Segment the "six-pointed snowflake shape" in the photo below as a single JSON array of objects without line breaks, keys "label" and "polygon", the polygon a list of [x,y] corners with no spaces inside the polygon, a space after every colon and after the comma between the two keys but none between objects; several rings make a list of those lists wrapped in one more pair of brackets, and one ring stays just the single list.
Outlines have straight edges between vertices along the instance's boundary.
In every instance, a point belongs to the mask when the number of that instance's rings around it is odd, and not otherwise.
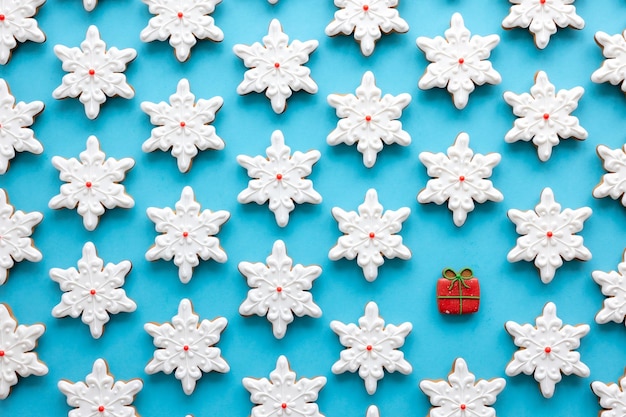
[{"label": "six-pointed snowflake shape", "polygon": [[604,169],[609,172],[602,177],[600,183],[594,189],[592,195],[597,198],[603,198],[609,196],[615,200],[621,198],[622,205],[626,208],[626,144],[621,148],[613,150],[603,145],[597,146],[597,154],[602,159]]},{"label": "six-pointed snowflake shape", "polygon": [[241,262],[238,266],[239,271],[246,277],[247,283],[251,288],[239,309],[240,314],[247,316],[254,314],[266,317],[272,323],[274,336],[279,339],[283,338],[287,329],[287,325],[293,321],[295,315],[301,317],[305,315],[317,318],[321,316],[322,312],[318,305],[314,303],[310,291],[314,280],[318,278],[322,271],[319,266],[304,266],[300,264],[293,265],[293,261],[287,254],[285,245],[282,240],[278,240],[273,244],[272,253],[266,259],[267,265],[260,263]]},{"label": "six-pointed snowflake shape", "polygon": [[131,263],[125,260],[117,264],[108,263],[105,267],[103,260],[98,257],[96,249],[92,242],[87,242],[82,248],[82,257],[78,262],[78,270],[74,268],[64,269],[54,268],[50,270],[50,278],[58,283],[63,293],[61,302],[52,309],[52,316],[59,318],[69,316],[76,318],[80,316],[83,322],[89,326],[92,337],[99,338],[104,330],[104,326],[110,319],[109,314],[116,314],[120,312],[132,312],[136,310],[136,303],[127,297],[125,291],[121,288],[124,284],[125,278],[131,268]]},{"label": "six-pointed snowflake shape", "polygon": [[93,11],[97,5],[98,1],[99,0],[83,0],[83,5],[86,11]]},{"label": "six-pointed snowflake shape", "polygon": [[505,388],[506,382],[503,378],[497,378],[490,380],[480,380],[476,383],[475,375],[470,372],[464,359],[458,357],[453,364],[452,372],[448,376],[448,381],[422,380],[419,385],[420,389],[430,398],[430,402],[435,407],[430,410],[429,416],[434,417],[442,416],[449,417],[464,417],[468,416],[483,417],[495,417],[495,410],[489,406],[495,404],[497,395]]},{"label": "six-pointed snowflake shape", "polygon": [[595,381],[591,383],[591,387],[595,395],[599,397],[599,404],[604,410],[599,413],[599,417],[618,417],[626,415],[626,395],[625,391],[626,387],[626,369],[625,374],[620,378],[619,385],[614,383],[606,384],[599,381]]},{"label": "six-pointed snowflake shape", "polygon": [[175,377],[181,381],[184,393],[191,396],[195,388],[197,382],[202,376],[202,372],[207,373],[213,371],[224,373],[230,370],[229,365],[221,356],[221,349],[212,346],[220,340],[220,335],[227,325],[227,320],[223,317],[219,317],[212,321],[204,319],[199,323],[199,316],[194,313],[190,300],[182,299],[178,308],[178,314],[172,317],[171,323],[166,323],[159,325],[155,323],[146,323],[144,328],[154,339],[154,345],[160,349],[155,350],[153,359],[147,364],[145,371],[149,374],[160,372],[168,374],[175,370]]},{"label": "six-pointed snowflake shape", "polygon": [[186,186],[182,191],[180,200],[175,204],[175,211],[168,207],[162,209],[151,207],[147,209],[147,215],[155,224],[156,231],[163,234],[156,236],[155,243],[146,253],[146,259],[150,261],[161,259],[168,261],[174,258],[174,263],[179,269],[179,278],[182,283],[188,283],[192,277],[194,267],[199,264],[199,258],[206,260],[213,259],[221,263],[227,262],[227,255],[219,245],[219,240],[214,236],[219,232],[220,228],[230,217],[230,213],[222,210],[214,212],[208,209],[201,211],[201,206],[195,199],[195,195],[192,187]]},{"label": "six-pointed snowflake shape", "polygon": [[329,104],[336,109],[337,116],[341,118],[336,127],[327,137],[327,143],[333,146],[342,143],[352,145],[358,141],[357,150],[363,154],[363,162],[366,167],[370,168],[374,166],[378,153],[383,149],[383,143],[389,145],[395,143],[405,146],[411,144],[411,137],[406,131],[402,130],[402,123],[396,119],[401,117],[403,109],[411,102],[411,96],[407,93],[403,93],[397,96],[387,94],[383,97],[380,89],[376,86],[373,72],[368,71],[363,75],[361,84],[356,90],[356,96],[351,94],[330,94],[327,99]]},{"label": "six-pointed snowflake shape", "polygon": [[48,374],[48,368],[43,362],[39,361],[37,354],[31,351],[37,346],[37,340],[41,337],[45,330],[45,326],[41,324],[36,324],[28,326],[24,325],[18,325],[16,320],[12,315],[8,306],[0,303],[0,400],[7,398],[13,385],[17,384],[18,380],[17,376],[26,377],[32,375],[40,376]]},{"label": "six-pointed snowflake shape", "polygon": [[45,34],[41,31],[36,20],[32,17],[37,13],[39,7],[43,5],[46,0],[4,0],[0,2],[0,29],[0,65],[7,64],[11,56],[11,51],[17,46],[17,42],[22,42],[30,41],[38,43],[43,43],[46,39]]},{"label": "six-pointed snowflake shape", "polygon": [[263,44],[256,42],[250,46],[239,44],[235,45],[233,49],[235,54],[244,61],[244,65],[250,69],[245,72],[244,79],[237,87],[237,93],[242,95],[254,92],[260,93],[265,91],[266,96],[271,100],[271,106],[275,113],[282,113],[286,107],[286,100],[291,96],[293,91],[303,90],[314,95],[318,90],[318,86],[310,76],[310,69],[302,65],[309,61],[309,55],[318,47],[318,41],[312,40],[302,42],[295,40],[289,46],[289,38],[282,30],[281,24],[277,19],[273,19],[270,24],[268,35],[263,38]]},{"label": "six-pointed snowflake shape", "polygon": [[334,0],[335,7],[342,8],[334,13],[334,18],[325,29],[325,33],[329,36],[334,36],[340,34],[349,35],[354,32],[354,38],[360,43],[361,51],[365,56],[370,56],[374,51],[376,41],[381,38],[382,32],[387,33],[393,32],[404,33],[410,29],[407,22],[401,18],[396,8],[400,0]]},{"label": "six-pointed snowflake shape", "polygon": [[379,310],[376,302],[369,302],[365,308],[365,315],[358,320],[359,326],[352,323],[345,324],[335,320],[330,323],[331,329],[339,336],[341,344],[347,348],[340,353],[340,359],[334,363],[331,370],[335,375],[348,371],[353,373],[359,370],[359,376],[364,380],[366,389],[370,395],[374,394],[377,388],[377,381],[385,377],[383,368],[392,373],[396,371],[406,375],[412,373],[412,367],[404,358],[404,353],[398,350],[404,343],[405,339],[412,329],[411,323],[405,322],[398,326],[390,324],[385,327],[385,322],[379,315]]},{"label": "six-pointed snowflake shape", "polygon": [[576,8],[572,5],[575,0],[509,0],[513,5],[510,10],[510,14],[506,16],[502,23],[503,28],[510,29],[517,27],[526,28],[534,35],[534,39],[536,46],[540,49],[544,49],[548,44],[551,36],[557,32],[557,24],[559,28],[571,27],[577,29],[583,29],[585,24],[584,20],[576,14]]},{"label": "six-pointed snowflake shape", "polygon": [[604,272],[598,270],[592,271],[592,277],[595,282],[601,286],[601,291],[603,295],[607,296],[603,304],[603,308],[595,315],[595,321],[600,324],[605,324],[611,321],[618,323],[624,322],[626,315],[626,250],[622,258],[622,262],[618,264],[617,271]]},{"label": "six-pointed snowflake shape", "polygon": [[243,385],[250,393],[250,399],[256,406],[252,408],[251,417],[288,416],[324,417],[319,411],[316,401],[320,390],[325,386],[327,379],[321,375],[312,379],[302,378],[296,381],[296,373],[290,369],[287,358],[281,355],[277,361],[275,370],[270,373],[270,379],[263,378],[259,379],[247,377],[242,379]]},{"label": "six-pointed snowflake shape", "polygon": [[556,384],[562,379],[561,373],[568,375],[574,374],[583,377],[590,376],[590,370],[580,359],[580,354],[574,350],[580,346],[580,339],[589,332],[590,327],[585,324],[574,326],[568,325],[562,326],[562,320],[556,316],[556,307],[554,303],[550,302],[545,305],[541,316],[537,317],[535,328],[530,324],[521,325],[512,321],[506,321],[505,326],[506,330],[514,339],[514,344],[521,348],[514,353],[513,358],[506,368],[505,373],[509,376],[513,376],[523,373],[527,375],[534,374],[534,379],[539,383],[541,392],[546,399],[553,396]]},{"label": "six-pointed snowflake shape", "polygon": [[585,260],[591,259],[592,254],[583,244],[583,238],[575,234],[583,229],[583,223],[593,212],[588,206],[573,210],[568,208],[562,211],[560,205],[555,201],[553,191],[549,188],[544,188],[540,197],[540,203],[532,210],[523,211],[515,209],[510,209],[507,214],[509,218],[516,226],[516,232],[521,235],[517,240],[515,247],[511,249],[507,256],[508,262],[532,261],[539,270],[542,282],[547,283],[551,282],[557,269],[562,266],[563,260],[570,261],[574,259]]},{"label": "six-pointed snowflake shape", "polygon": [[56,155],[52,159],[53,166],[60,171],[60,180],[67,182],[60,187],[60,193],[52,198],[49,203],[49,207],[53,209],[67,208],[72,209],[77,208],[77,213],[83,217],[83,224],[87,230],[93,231],[98,224],[100,215],[104,213],[105,209],[112,209],[116,207],[129,208],[134,207],[134,200],[126,193],[123,185],[119,184],[125,178],[126,172],[134,166],[134,161],[131,157],[118,160],[111,158],[105,160],[106,154],[101,151],[98,139],[93,135],[88,138],[85,151],[79,154],[80,161],[75,158],[66,159]]},{"label": "six-pointed snowflake shape", "polygon": [[177,160],[179,172],[187,172],[191,167],[192,160],[197,154],[199,150],[213,149],[220,150],[224,148],[224,141],[216,135],[215,128],[209,124],[214,121],[217,112],[223,105],[222,97],[217,96],[207,100],[201,99],[195,102],[195,96],[191,93],[189,81],[183,78],[178,83],[176,93],[169,97],[170,104],[163,102],[158,103],[142,102],[141,107],[144,112],[150,116],[151,123],[156,126],[151,133],[151,137],[143,143],[142,148],[143,152],[151,152],[157,150],[168,151],[171,147],[171,153]]},{"label": "six-pointed snowflake shape", "polygon": [[318,161],[321,155],[319,151],[313,150],[304,153],[297,151],[291,155],[291,148],[285,145],[284,137],[281,131],[277,130],[272,133],[271,140],[271,146],[266,149],[267,158],[259,155],[254,157],[243,155],[237,155],[237,162],[247,170],[248,175],[252,178],[248,183],[248,187],[239,193],[237,198],[240,203],[249,203],[254,202],[261,205],[269,201],[269,209],[274,213],[277,224],[282,228],[288,224],[290,212],[295,208],[295,203],[300,204],[304,203],[319,204],[322,200],[321,195],[313,189],[313,182],[304,178],[311,174],[313,165]]},{"label": "six-pointed snowflake shape", "polygon": [[157,15],[150,19],[148,26],[141,31],[140,38],[143,42],[149,42],[157,40],[162,41],[169,39],[169,43],[175,50],[176,57],[181,63],[189,59],[191,48],[197,43],[197,39],[209,39],[216,42],[220,42],[225,38],[221,29],[215,25],[214,20],[210,15],[222,0],[142,0],[149,8],[150,13]]},{"label": "six-pointed snowflake shape", "polygon": [[358,206],[358,213],[353,211],[347,212],[337,206],[332,209],[332,215],[338,223],[338,228],[345,234],[339,238],[336,245],[329,251],[329,259],[334,260],[345,258],[349,260],[357,258],[357,263],[363,270],[364,275],[367,281],[374,281],[378,275],[378,267],[384,263],[384,257],[391,259],[396,257],[406,260],[411,258],[411,252],[402,242],[402,237],[395,234],[401,230],[403,222],[408,218],[411,210],[405,206],[395,211],[388,210],[383,213],[383,206],[379,203],[376,189],[369,189],[366,194],[364,203]]},{"label": "six-pointed snowflake shape", "polygon": [[106,97],[119,96],[128,99],[134,97],[134,91],[128,83],[123,73],[128,63],[134,60],[137,54],[135,50],[131,48],[119,50],[113,46],[107,52],[105,42],[101,40],[98,28],[93,25],[88,28],[85,39],[81,44],[80,48],[76,47],[69,48],[62,45],[56,45],[53,50],[62,63],[62,69],[69,73],[63,76],[61,85],[54,90],[52,94],[55,99],[60,99],[69,97],[74,98],[78,97],[80,102],[84,105],[86,114],[89,119],[95,119],[98,115],[102,104],[106,101]]},{"label": "six-pointed snowflake shape", "polygon": [[131,417],[139,417],[132,405],[134,398],[143,388],[143,382],[139,379],[134,379],[127,382],[114,380],[108,369],[107,364],[104,359],[97,359],[93,365],[92,372],[86,376],[85,382],[80,381],[75,383],[65,380],[59,381],[58,388],[67,398],[67,404],[75,408],[67,414],[71,417],[94,416]]},{"label": "six-pointed snowflake shape", "polygon": [[426,187],[418,193],[417,200],[421,203],[429,203],[433,202],[440,205],[448,201],[448,207],[453,213],[453,220],[456,226],[460,227],[465,223],[468,213],[474,210],[474,201],[481,203],[488,201],[498,202],[503,200],[503,195],[493,185],[491,181],[486,179],[490,177],[493,169],[501,161],[501,155],[497,153],[490,153],[486,155],[475,154],[469,146],[469,136],[463,132],[458,135],[452,146],[448,148],[447,154],[439,153],[423,152],[419,154],[420,161],[426,166],[428,175],[434,178],[427,182]]},{"label": "six-pointed snowflake shape", "polygon": [[622,34],[610,35],[604,32],[600,31],[595,34],[595,40],[601,48],[603,54],[606,59],[602,64],[600,68],[593,72],[591,76],[591,80],[596,83],[600,83],[609,82],[613,85],[617,85],[621,83],[621,89],[626,94],[626,29]]},{"label": "six-pointed snowflake shape", "polygon": [[476,35],[470,37],[471,33],[465,26],[461,14],[455,13],[451,20],[451,27],[445,31],[445,39],[439,36],[432,39],[425,37],[417,37],[417,46],[424,52],[426,57],[430,62],[424,74],[420,79],[418,85],[420,89],[446,88],[452,96],[456,108],[462,109],[467,105],[470,93],[474,91],[475,85],[492,84],[498,84],[502,81],[500,74],[492,68],[492,63],[486,60],[490,55],[492,49],[496,47],[500,39],[498,35],[490,35],[483,37]]}]

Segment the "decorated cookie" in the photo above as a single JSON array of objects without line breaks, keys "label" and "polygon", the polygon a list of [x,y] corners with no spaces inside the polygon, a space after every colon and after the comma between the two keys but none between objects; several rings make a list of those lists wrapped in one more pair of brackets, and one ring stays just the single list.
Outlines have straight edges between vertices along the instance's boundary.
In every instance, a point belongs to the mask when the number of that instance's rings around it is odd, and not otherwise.
[{"label": "decorated cookie", "polygon": [[236,44],[233,49],[235,54],[244,61],[244,65],[250,69],[245,72],[244,79],[237,88],[237,94],[244,95],[252,92],[261,93],[265,91],[266,96],[271,100],[271,106],[275,113],[282,113],[286,108],[286,100],[291,96],[293,91],[303,90],[311,94],[316,94],[319,88],[310,76],[310,69],[302,65],[309,61],[309,55],[314,52],[318,45],[318,40],[311,40],[303,42],[296,40],[289,45],[289,37],[282,30],[281,24],[277,19],[273,19],[270,24],[268,35],[263,38],[263,44],[256,42],[250,46],[242,44]]},{"label": "decorated cookie", "polygon": [[445,31],[445,38],[438,36],[434,38],[417,37],[417,45],[425,54],[427,60],[431,62],[418,83],[419,89],[446,88],[453,98],[454,104],[457,109],[463,109],[467,105],[470,93],[474,91],[475,85],[492,84],[498,84],[502,81],[500,74],[492,68],[491,62],[487,61],[492,49],[496,47],[500,40],[498,35],[491,35],[483,37],[477,35],[471,36],[470,32],[465,26],[461,14],[454,13],[451,20],[451,27]]},{"label": "decorated cookie", "polygon": [[437,283],[437,304],[440,313],[460,315],[474,313],[478,311],[480,303],[480,287],[478,279],[474,277],[471,269],[466,268],[458,272],[446,267],[442,272],[442,276]]},{"label": "decorated cookie", "polygon": [[97,5],[98,1],[99,0],[83,0],[83,5],[86,11],[93,11]]},{"label": "decorated cookie", "polygon": [[329,36],[333,36],[341,34],[348,35],[354,33],[355,40],[359,42],[363,55],[369,56],[374,52],[375,42],[381,38],[382,32],[386,34],[392,32],[405,33],[410,29],[407,22],[401,18],[396,8],[400,0],[334,0],[334,5],[342,9],[335,12],[334,18],[325,29],[325,33]]},{"label": "decorated cookie", "polygon": [[366,167],[370,168],[374,166],[378,153],[383,149],[383,143],[389,145],[395,143],[407,147],[411,142],[411,138],[407,131],[402,130],[402,123],[396,119],[400,118],[403,110],[411,102],[411,96],[407,93],[403,93],[397,96],[388,95],[382,96],[381,90],[376,86],[374,76],[371,71],[367,71],[363,76],[361,84],[356,90],[356,96],[351,94],[330,94],[327,99],[329,104],[336,109],[337,116],[341,118],[336,127],[327,137],[327,143],[332,146],[342,143],[349,145],[357,144],[357,150],[363,154],[363,162]]},{"label": "decorated cookie", "polygon": [[609,173],[604,174],[599,184],[594,189],[592,193],[594,197],[599,198],[610,197],[615,200],[621,198],[622,205],[626,208],[626,143],[623,147],[613,150],[603,145],[599,145],[596,150],[598,155],[602,161],[604,169]]},{"label": "decorated cookie", "polygon": [[592,271],[592,277],[595,282],[600,285],[602,294],[607,297],[603,304],[603,308],[595,315],[595,321],[600,324],[605,324],[611,321],[618,323],[624,322],[626,315],[626,249],[622,258],[622,262],[618,264],[617,271],[604,272],[598,270]]},{"label": "decorated cookie", "polygon": [[105,102],[107,97],[119,96],[127,99],[134,98],[134,90],[127,82],[123,73],[128,63],[134,60],[137,54],[133,48],[120,49],[113,47],[107,51],[105,42],[101,40],[98,28],[92,24],[87,30],[86,39],[81,43],[80,48],[76,47],[71,48],[58,44],[54,48],[55,55],[62,61],[62,69],[69,73],[64,75],[60,86],[55,89],[52,94],[55,99],[76,98],[84,105],[86,114],[89,119],[94,119],[98,116],[101,105]]},{"label": "decorated cookie", "polygon": [[390,324],[385,327],[385,322],[379,315],[379,310],[376,302],[369,302],[365,308],[365,315],[359,319],[358,326],[354,324],[345,324],[335,320],[330,323],[331,328],[339,337],[340,343],[347,348],[341,352],[340,357],[333,365],[331,370],[335,374],[340,374],[348,371],[353,373],[358,370],[360,378],[364,379],[366,391],[371,395],[375,393],[377,388],[377,382],[384,377],[383,368],[392,373],[397,371],[405,375],[412,373],[412,367],[404,358],[404,354],[399,349],[404,343],[405,339],[412,329],[412,324],[408,322],[403,323],[398,326]]},{"label": "decorated cookie", "polygon": [[150,116],[151,123],[156,126],[151,132],[151,136],[143,144],[141,149],[145,152],[151,152],[159,149],[163,151],[171,150],[171,155],[177,159],[178,168],[180,172],[187,172],[191,168],[192,160],[197,154],[199,150],[213,149],[220,150],[224,148],[224,142],[216,133],[214,127],[209,124],[214,120],[223,103],[222,97],[217,96],[208,100],[200,99],[195,103],[195,96],[191,93],[189,81],[183,78],[178,83],[176,93],[170,96],[169,103],[161,102],[157,104],[145,101],[141,103],[142,110]]},{"label": "decorated cookie", "polygon": [[532,210],[523,211],[515,209],[510,209],[507,214],[509,218],[516,226],[516,232],[521,235],[517,240],[515,247],[511,249],[507,256],[508,262],[533,261],[539,271],[542,282],[547,284],[551,282],[557,269],[562,266],[563,260],[568,261],[575,259],[586,261],[591,259],[592,254],[583,244],[583,237],[575,235],[582,230],[584,221],[592,215],[592,208],[586,207],[572,210],[568,208],[562,211],[560,205],[555,201],[553,191],[549,188],[544,188],[541,194],[540,203]]},{"label": "decorated cookie", "polygon": [[599,397],[599,404],[604,410],[599,413],[599,417],[617,417],[625,415],[626,411],[626,394],[624,390],[626,387],[626,369],[624,374],[619,381],[619,385],[614,383],[606,384],[599,381],[595,381],[591,383],[591,388],[595,395]]},{"label": "decorated cookie", "polygon": [[590,327],[585,324],[574,326],[568,325],[562,326],[562,320],[556,316],[556,307],[554,303],[550,302],[545,305],[541,316],[537,317],[535,328],[530,324],[521,325],[512,321],[506,321],[505,326],[506,330],[514,339],[514,344],[520,348],[514,354],[512,359],[505,369],[505,373],[509,376],[513,376],[523,373],[527,375],[532,375],[539,384],[542,395],[546,398],[551,398],[554,393],[556,384],[562,379],[561,373],[568,375],[574,374],[584,378],[590,376],[590,370],[580,359],[580,355],[576,350],[580,345],[580,339],[589,332]]},{"label": "decorated cookie", "polygon": [[621,82],[621,90],[626,94],[626,71],[623,70],[626,66],[626,29],[622,34],[610,35],[601,31],[596,32],[595,37],[596,43],[601,47],[603,55],[606,59],[602,64],[600,68],[593,72],[591,76],[591,80],[596,83],[600,83],[609,82],[613,85],[619,85]]},{"label": "decorated cookie", "polygon": [[55,168],[60,171],[60,180],[67,182],[60,187],[60,193],[52,198],[49,203],[49,207],[53,209],[77,209],[78,214],[82,216],[84,227],[91,232],[97,227],[100,216],[108,209],[112,209],[116,207],[129,208],[134,207],[134,200],[125,191],[125,187],[118,183],[124,180],[127,171],[133,167],[135,162],[132,158],[125,158],[118,160],[111,157],[105,160],[106,154],[100,150],[100,144],[97,138],[93,135],[88,138],[85,151],[79,154],[80,161],[75,158],[66,159],[59,156],[52,157],[52,163]]},{"label": "decorated cookie", "polygon": [[5,0],[0,3],[0,65],[7,64],[10,59],[12,51],[17,45],[17,41],[21,43],[28,41],[39,43],[43,43],[46,39],[45,35],[38,26],[37,22],[33,17],[46,0]]},{"label": "decorated cookie", "polygon": [[178,314],[172,317],[171,323],[166,322],[160,325],[155,323],[148,323],[143,327],[154,339],[154,345],[158,348],[154,353],[154,358],[146,365],[145,372],[151,374],[162,372],[169,374],[176,370],[175,377],[181,381],[184,393],[191,396],[195,388],[196,383],[202,376],[202,372],[207,373],[213,371],[224,373],[230,370],[229,366],[221,356],[221,349],[212,346],[219,341],[220,336],[227,324],[227,319],[219,317],[212,321],[204,319],[199,323],[199,316],[194,313],[190,300],[182,299],[178,308]]}]

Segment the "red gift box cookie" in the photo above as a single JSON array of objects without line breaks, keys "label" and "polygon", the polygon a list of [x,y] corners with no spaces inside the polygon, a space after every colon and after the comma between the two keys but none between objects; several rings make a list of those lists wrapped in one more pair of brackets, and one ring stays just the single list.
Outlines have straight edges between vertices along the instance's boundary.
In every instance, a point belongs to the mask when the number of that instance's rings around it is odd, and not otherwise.
[{"label": "red gift box cookie", "polygon": [[442,276],[437,283],[437,303],[440,313],[445,314],[454,314],[461,315],[474,313],[478,311],[480,302],[480,287],[478,279],[474,277],[471,269],[465,268],[458,273],[450,268],[445,268],[442,272]]}]

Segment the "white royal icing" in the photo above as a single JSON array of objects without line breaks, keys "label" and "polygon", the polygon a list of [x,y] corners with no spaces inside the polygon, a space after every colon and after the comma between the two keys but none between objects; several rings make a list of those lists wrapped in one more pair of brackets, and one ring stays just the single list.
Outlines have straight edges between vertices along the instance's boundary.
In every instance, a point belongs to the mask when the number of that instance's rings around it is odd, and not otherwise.
[{"label": "white royal icing", "polygon": [[318,90],[318,86],[310,76],[310,69],[302,65],[309,61],[309,56],[318,46],[318,40],[311,40],[303,42],[295,40],[289,46],[289,38],[282,30],[281,23],[276,19],[272,19],[267,36],[263,37],[263,44],[256,42],[250,46],[241,44],[236,44],[233,49],[234,53],[244,61],[244,65],[250,69],[245,72],[244,79],[237,87],[237,93],[242,95],[254,92],[260,93],[264,91],[266,95],[271,101],[271,106],[275,113],[282,113],[286,107],[286,100],[291,96],[293,91],[303,90],[314,95]]},{"label": "white royal icing", "polygon": [[556,316],[556,307],[554,303],[548,301],[543,310],[542,315],[536,318],[536,325],[526,324],[521,325],[512,321],[506,321],[505,326],[506,330],[514,339],[514,344],[520,348],[514,354],[513,358],[506,368],[505,373],[509,376],[513,376],[523,373],[527,375],[532,375],[539,384],[542,395],[546,398],[551,398],[554,393],[556,384],[562,379],[561,373],[568,375],[574,374],[583,377],[587,377],[591,374],[589,368],[581,361],[579,352],[575,351],[580,345],[580,339],[586,335],[591,328],[585,324],[573,326],[569,325],[562,326],[562,320]]},{"label": "white royal icing", "polygon": [[352,323],[345,324],[335,320],[330,323],[331,328],[339,337],[340,343],[347,348],[340,353],[340,359],[335,362],[331,369],[334,374],[339,374],[348,371],[353,373],[358,370],[360,376],[364,381],[367,392],[371,395],[375,393],[377,388],[377,381],[384,377],[383,368],[392,373],[396,371],[406,375],[412,373],[412,367],[404,358],[404,353],[398,350],[404,343],[405,339],[412,329],[411,323],[406,322],[396,326],[389,323],[385,328],[385,322],[379,315],[379,310],[376,302],[369,302],[365,308],[365,315],[359,319],[358,326]]},{"label": "white royal icing", "polygon": [[626,250],[622,258],[622,262],[618,264],[617,271],[604,272],[598,270],[592,271],[592,277],[595,282],[601,286],[601,293],[607,297],[604,301],[603,308],[595,315],[595,321],[600,324],[605,324],[611,321],[618,323],[624,322],[626,317]]},{"label": "white royal icing", "polygon": [[380,417],[379,409],[374,405],[370,405],[367,410],[366,415],[366,417]]},{"label": "white royal icing", "polygon": [[424,74],[420,79],[418,85],[420,89],[446,88],[453,97],[454,104],[458,109],[462,109],[467,105],[470,93],[474,91],[475,85],[492,84],[498,84],[502,81],[500,74],[492,68],[491,62],[487,61],[492,49],[496,47],[500,40],[499,35],[490,35],[483,37],[476,35],[470,37],[471,33],[465,26],[461,14],[456,13],[452,16],[450,28],[445,31],[445,39],[439,36],[433,38],[417,37],[417,46],[424,52],[426,57],[430,62]]},{"label": "white royal icing", "polygon": [[626,208],[626,144],[621,148],[612,150],[606,146],[600,144],[597,148],[597,153],[602,160],[604,169],[609,173],[604,174],[599,184],[594,189],[592,195],[597,198],[603,198],[609,196],[615,200],[621,198],[622,205]]},{"label": "white royal icing", "polygon": [[11,56],[11,51],[17,46],[17,42],[22,43],[28,41],[39,43],[45,42],[45,35],[38,26],[37,22],[33,17],[37,12],[39,7],[43,5],[46,0],[4,0],[0,2],[0,29],[0,65],[7,64]]},{"label": "white royal icing", "polygon": [[93,25],[88,28],[85,40],[81,43],[80,48],[76,47],[69,48],[62,45],[55,45],[54,50],[55,54],[62,62],[62,69],[69,73],[63,76],[61,85],[54,90],[52,94],[55,99],[60,99],[68,97],[74,98],[78,97],[80,102],[84,104],[86,116],[90,119],[95,119],[98,115],[102,104],[106,101],[106,97],[119,96],[128,99],[134,97],[134,89],[126,82],[126,77],[123,73],[128,63],[135,59],[137,52],[131,48],[119,50],[113,47],[106,51],[106,43],[102,41],[97,27]]},{"label": "white royal icing", "polygon": [[591,382],[591,387],[595,395],[599,397],[599,404],[604,410],[599,413],[599,417],[618,417],[626,415],[626,374],[621,377],[618,384],[613,383],[607,384],[597,381]]},{"label": "white royal icing", "polygon": [[601,67],[593,72],[591,76],[591,80],[596,83],[600,83],[609,82],[613,85],[617,85],[621,83],[621,90],[626,93],[626,29],[622,34],[610,35],[601,31],[596,32],[595,39],[598,44],[602,49],[603,56],[607,59],[602,63]]},{"label": "white royal icing", "polygon": [[93,11],[97,5],[98,1],[99,0],[83,0],[83,5],[86,11]]}]

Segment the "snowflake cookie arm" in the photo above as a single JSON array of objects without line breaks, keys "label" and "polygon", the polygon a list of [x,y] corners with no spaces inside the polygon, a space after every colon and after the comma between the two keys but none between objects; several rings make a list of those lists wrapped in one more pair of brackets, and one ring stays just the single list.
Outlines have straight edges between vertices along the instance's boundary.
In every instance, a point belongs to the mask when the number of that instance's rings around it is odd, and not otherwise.
[{"label": "snowflake cookie arm", "polygon": [[622,34],[610,35],[604,32],[600,31],[595,34],[596,43],[601,47],[603,55],[606,59],[602,64],[600,68],[593,72],[591,76],[591,80],[596,83],[600,83],[609,82],[613,85],[617,85],[621,83],[621,89],[626,94],[626,29]]},{"label": "snowflake cookie arm", "polygon": [[43,43],[46,39],[45,35],[38,26],[37,22],[33,17],[46,0],[7,0],[0,3],[0,14],[4,17],[0,23],[0,65],[6,65],[11,57],[12,50],[17,46],[17,42],[22,43],[28,41],[39,43]]},{"label": "snowflake cookie arm", "polygon": [[85,9],[85,10],[90,12],[94,10],[97,5],[98,1],[99,0],[83,0],[83,5]]},{"label": "snowflake cookie arm", "polygon": [[603,198],[609,196],[615,200],[621,198],[622,205],[626,208],[626,143],[623,147],[613,150],[603,145],[599,145],[596,150],[598,155],[602,161],[604,169],[609,173],[604,174],[599,184],[594,188],[592,193],[595,198]]},{"label": "snowflake cookie arm", "polygon": [[626,415],[626,395],[625,391],[626,387],[626,369],[625,374],[620,379],[618,384],[612,383],[608,384],[598,381],[591,382],[591,388],[595,395],[599,397],[599,404],[604,410],[599,413],[599,417],[618,417]]},{"label": "snowflake cookie arm", "polygon": [[611,321],[618,323],[624,322],[626,315],[626,249],[622,258],[622,262],[618,264],[617,271],[604,272],[598,270],[592,271],[592,277],[595,282],[601,286],[601,291],[603,295],[607,296],[603,304],[603,308],[595,315],[595,321],[599,324],[605,324]]}]

